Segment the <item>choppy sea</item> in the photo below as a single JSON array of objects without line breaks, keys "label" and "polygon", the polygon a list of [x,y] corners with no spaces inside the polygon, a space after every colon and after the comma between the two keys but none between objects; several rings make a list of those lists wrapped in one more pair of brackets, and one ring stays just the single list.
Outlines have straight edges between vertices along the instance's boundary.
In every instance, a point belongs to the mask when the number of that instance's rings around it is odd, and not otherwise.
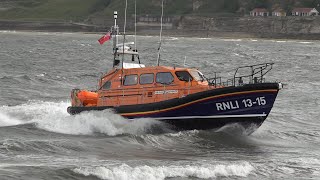
[{"label": "choppy sea", "polygon": [[[93,34],[69,33],[19,32],[0,31],[0,179],[121,179],[125,180],[144,179],[271,179],[320,179],[320,41],[253,39],[200,38],[164,37],[160,64],[174,66],[186,65],[192,67],[197,67],[210,78],[217,71],[222,77],[231,77],[236,67],[246,65],[269,62],[275,62],[274,68],[267,77],[271,81],[282,81],[286,87],[281,90],[269,116],[262,126],[249,136],[238,125],[232,125],[215,130],[207,131],[194,130],[190,131],[174,132],[167,130],[163,124],[152,119],[141,119],[131,123],[120,116],[109,111],[85,113],[71,117],[66,110],[70,103],[70,90],[74,88],[96,89],[98,78],[112,66],[111,43],[108,42],[101,47],[97,41],[101,35]],[[153,66],[156,62],[159,37],[145,36],[137,36],[137,45],[142,63]],[[129,40],[133,40],[134,36],[128,36]],[[156,132],[154,126],[158,127]]]}]

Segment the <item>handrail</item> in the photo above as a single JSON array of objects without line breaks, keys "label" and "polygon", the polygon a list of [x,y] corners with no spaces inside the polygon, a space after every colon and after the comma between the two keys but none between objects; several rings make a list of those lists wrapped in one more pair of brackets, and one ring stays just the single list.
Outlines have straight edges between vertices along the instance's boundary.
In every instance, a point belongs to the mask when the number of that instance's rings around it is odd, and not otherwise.
[{"label": "handrail", "polygon": [[[242,66],[237,68],[234,75],[233,80],[234,78],[234,84],[235,86],[236,78],[239,78],[239,81],[241,78],[250,77],[251,77],[249,84],[255,83],[257,83],[257,79],[253,82],[252,82],[255,78],[254,76],[258,74],[260,74],[260,81],[262,81],[264,75],[270,71],[271,70],[274,63],[264,63],[260,64],[246,66]],[[250,68],[251,70],[251,74],[244,75],[240,76],[237,76],[238,71],[241,69],[245,69],[246,68]],[[263,71],[266,70],[265,72]]]},{"label": "handrail", "polygon": [[[217,76],[217,72],[215,72],[215,77],[213,78],[207,78],[207,80],[210,85],[214,85],[216,87],[217,85],[230,86],[242,85],[245,84],[242,79],[249,78],[248,84],[251,84],[264,82],[265,78],[263,77],[273,68],[273,64],[275,63],[262,63],[260,64],[259,64],[243,66],[238,67],[235,71],[233,78],[227,79],[227,81],[223,82],[222,81],[220,76]],[[239,71],[247,68],[251,71],[243,75],[239,75]],[[238,84],[235,83],[239,82],[238,83]]]}]

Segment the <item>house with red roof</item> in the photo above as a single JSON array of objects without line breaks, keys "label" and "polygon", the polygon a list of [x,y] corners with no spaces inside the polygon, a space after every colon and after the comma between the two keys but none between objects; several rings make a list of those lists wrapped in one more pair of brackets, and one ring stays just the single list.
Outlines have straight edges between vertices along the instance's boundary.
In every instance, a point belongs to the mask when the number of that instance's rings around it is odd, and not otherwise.
[{"label": "house with red roof", "polygon": [[292,11],[292,16],[318,16],[319,14],[319,12],[314,8],[294,8]]},{"label": "house with red roof", "polygon": [[269,16],[269,11],[267,9],[263,8],[256,8],[251,11],[250,12],[250,16]]}]

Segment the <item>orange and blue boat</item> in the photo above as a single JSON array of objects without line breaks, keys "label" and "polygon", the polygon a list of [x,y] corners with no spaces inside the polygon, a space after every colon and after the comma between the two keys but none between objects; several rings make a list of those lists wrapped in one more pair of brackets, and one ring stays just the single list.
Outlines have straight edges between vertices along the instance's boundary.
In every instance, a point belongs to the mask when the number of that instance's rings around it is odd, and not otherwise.
[{"label": "orange and blue boat", "polygon": [[[267,63],[241,67],[237,68],[233,77],[222,83],[221,77],[207,78],[197,69],[193,68],[181,67],[153,66],[147,67],[140,63],[138,51],[130,46],[134,43],[127,43],[117,44],[118,27],[115,22],[115,25],[111,30],[111,35],[114,42],[114,64],[113,68],[99,79],[98,89],[92,91],[77,89],[73,89],[71,93],[71,99],[72,105],[68,108],[68,112],[73,115],[86,111],[99,111],[110,109],[124,117],[129,119],[136,120],[143,118],[149,118],[165,122],[171,125],[177,130],[191,130],[195,129],[204,130],[222,127],[228,124],[237,123],[245,127],[253,125],[259,127],[268,116],[273,106],[279,91],[282,87],[282,84],[278,82],[267,82],[264,75],[272,69],[273,63]],[[132,60],[138,59],[139,63],[125,63],[123,57],[129,55]],[[249,74],[238,73],[248,69]]]}]

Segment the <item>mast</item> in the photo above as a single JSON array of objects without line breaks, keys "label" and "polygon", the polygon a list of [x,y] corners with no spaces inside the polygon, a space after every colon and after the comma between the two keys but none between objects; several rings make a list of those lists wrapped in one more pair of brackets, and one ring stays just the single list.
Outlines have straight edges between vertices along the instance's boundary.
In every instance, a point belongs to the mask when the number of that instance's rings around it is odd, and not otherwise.
[{"label": "mast", "polygon": [[114,58],[113,67],[114,67],[119,64],[119,60],[116,59],[117,55],[117,53],[118,47],[117,49],[118,40],[117,36],[119,31],[119,26],[118,28],[117,21],[118,15],[117,11],[114,11],[114,26],[112,28],[113,44],[113,48]]},{"label": "mast", "polygon": [[[123,42],[118,43],[119,26],[117,24],[117,20],[118,16],[117,11],[114,11],[114,25],[111,29],[113,38],[113,47],[114,59],[113,68],[115,68],[120,67],[123,75],[124,62],[125,58],[123,57],[126,55],[131,55],[132,57],[132,61],[134,61],[134,57],[135,55],[138,59],[140,64],[139,54],[137,50],[132,48],[131,46],[137,44],[134,42],[127,42],[126,44],[126,29],[127,17],[126,19],[127,11],[127,0],[126,0],[125,9],[124,23],[123,32]],[[120,54],[122,58],[121,61],[121,65],[120,62]]]}]

